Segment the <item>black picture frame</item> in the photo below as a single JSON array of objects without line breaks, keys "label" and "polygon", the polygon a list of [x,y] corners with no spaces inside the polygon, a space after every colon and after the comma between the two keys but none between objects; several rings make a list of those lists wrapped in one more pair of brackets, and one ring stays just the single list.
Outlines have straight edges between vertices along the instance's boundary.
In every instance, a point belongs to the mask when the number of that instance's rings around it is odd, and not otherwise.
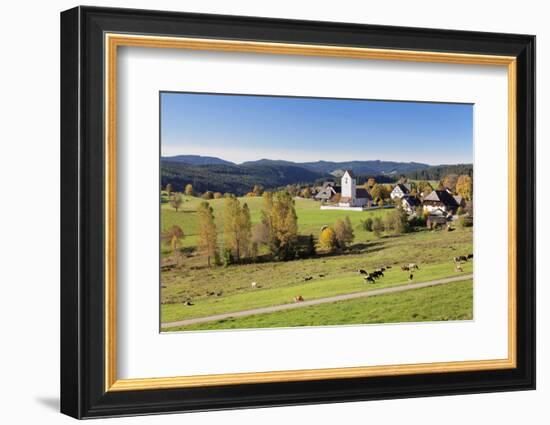
[{"label": "black picture frame", "polygon": [[[535,37],[530,35],[504,34],[260,18],[90,7],[77,7],[61,13],[61,412],[76,418],[82,418],[306,404],[535,389]],[[516,56],[517,63],[517,367],[513,369],[289,382],[133,391],[105,392],[104,296],[105,245],[104,236],[104,145],[104,32],[111,32],[311,44],[441,52]]]}]

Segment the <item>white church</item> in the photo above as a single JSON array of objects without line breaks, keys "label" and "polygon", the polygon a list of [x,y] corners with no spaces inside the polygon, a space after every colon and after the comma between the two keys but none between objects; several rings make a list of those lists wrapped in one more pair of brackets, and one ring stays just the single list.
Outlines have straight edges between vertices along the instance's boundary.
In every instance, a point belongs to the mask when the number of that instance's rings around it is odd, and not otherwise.
[{"label": "white church", "polygon": [[372,203],[372,198],[366,189],[356,187],[356,178],[351,170],[345,170],[345,171],[341,178],[341,195],[338,204],[330,206],[328,205],[322,205],[320,209],[340,209],[361,211],[366,207],[370,207]]}]

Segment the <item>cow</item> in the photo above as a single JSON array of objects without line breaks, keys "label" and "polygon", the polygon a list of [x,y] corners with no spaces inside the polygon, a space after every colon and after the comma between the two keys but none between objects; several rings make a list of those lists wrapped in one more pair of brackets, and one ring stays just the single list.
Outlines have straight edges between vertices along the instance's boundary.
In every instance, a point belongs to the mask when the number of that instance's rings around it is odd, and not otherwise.
[{"label": "cow", "polygon": [[417,264],[415,263],[410,263],[408,266],[408,267],[410,271],[415,270],[413,269],[419,270],[419,268]]},{"label": "cow", "polygon": [[462,267],[460,263],[456,263],[455,267],[455,271],[458,272],[463,272],[463,271]]},{"label": "cow", "polygon": [[365,283],[369,283],[369,282],[374,284],[375,283],[375,279],[370,275],[366,275],[365,277],[364,275],[364,279]]},{"label": "cow", "polygon": [[304,281],[309,281],[313,279],[313,277],[312,276],[308,276],[304,278]]},{"label": "cow", "polygon": [[300,295],[298,295],[294,297],[294,302],[296,303],[305,301],[304,300],[304,298]]},{"label": "cow", "polygon": [[402,265],[401,268],[402,271],[409,271],[409,266],[407,265]]},{"label": "cow", "polygon": [[257,286],[257,282],[252,282],[251,285],[252,288],[256,288]]},{"label": "cow", "polygon": [[453,260],[455,263],[466,262],[467,262],[468,258],[467,256],[456,256],[458,257],[454,257]]},{"label": "cow", "polygon": [[377,278],[378,277],[384,277],[384,276],[383,272],[379,269],[377,269],[372,273],[373,277]]},{"label": "cow", "polygon": [[410,273],[409,276],[409,281],[412,281],[414,277],[413,273]]}]

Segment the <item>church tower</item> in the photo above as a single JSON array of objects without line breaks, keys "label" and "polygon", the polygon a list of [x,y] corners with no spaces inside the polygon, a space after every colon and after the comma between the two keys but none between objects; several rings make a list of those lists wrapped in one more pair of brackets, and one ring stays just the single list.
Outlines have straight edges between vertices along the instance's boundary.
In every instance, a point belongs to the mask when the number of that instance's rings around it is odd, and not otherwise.
[{"label": "church tower", "polygon": [[355,201],[356,195],[356,179],[351,170],[346,170],[344,174],[341,179],[341,194],[342,198],[348,198],[351,202]]}]

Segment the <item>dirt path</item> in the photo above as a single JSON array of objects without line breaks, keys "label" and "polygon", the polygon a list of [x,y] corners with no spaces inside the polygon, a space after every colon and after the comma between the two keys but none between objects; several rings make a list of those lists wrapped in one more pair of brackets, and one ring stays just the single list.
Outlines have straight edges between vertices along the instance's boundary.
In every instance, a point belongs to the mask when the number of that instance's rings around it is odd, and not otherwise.
[{"label": "dirt path", "polygon": [[161,328],[166,328],[191,325],[226,319],[243,317],[260,314],[276,312],[334,302],[350,300],[360,298],[393,293],[439,285],[471,279],[474,274],[468,274],[425,282],[407,284],[367,291],[358,292],[316,299],[308,301],[253,309],[229,313],[220,314],[172,322],[162,323]]}]

